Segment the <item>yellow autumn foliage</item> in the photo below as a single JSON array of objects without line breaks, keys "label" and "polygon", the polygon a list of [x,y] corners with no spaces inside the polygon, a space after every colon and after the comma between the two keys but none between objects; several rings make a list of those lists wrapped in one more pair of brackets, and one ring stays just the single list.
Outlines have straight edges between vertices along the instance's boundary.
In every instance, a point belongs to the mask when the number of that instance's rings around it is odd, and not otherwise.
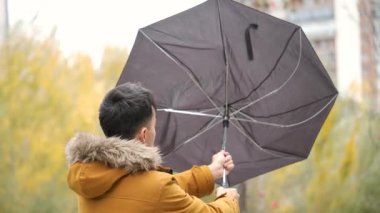
[{"label": "yellow autumn foliage", "polygon": [[[67,165],[64,154],[64,147],[68,140],[78,131],[88,131],[100,134],[97,115],[99,103],[106,92],[110,87],[105,84],[110,80],[103,78],[111,75],[118,76],[122,70],[122,66],[107,66],[113,70],[104,69],[98,70],[93,67],[90,57],[84,54],[79,54],[69,57],[62,54],[52,32],[51,37],[41,38],[37,32],[26,33],[24,26],[18,25],[10,34],[8,41],[1,46],[0,57],[0,83],[1,87],[0,96],[0,154],[1,158],[0,173],[0,212],[76,212],[76,198],[66,185]],[[104,55],[104,65],[125,64],[127,53],[125,49],[108,48],[108,53],[113,56]],[[101,77],[103,71],[109,73]],[[114,55],[112,50],[118,51]]]}]

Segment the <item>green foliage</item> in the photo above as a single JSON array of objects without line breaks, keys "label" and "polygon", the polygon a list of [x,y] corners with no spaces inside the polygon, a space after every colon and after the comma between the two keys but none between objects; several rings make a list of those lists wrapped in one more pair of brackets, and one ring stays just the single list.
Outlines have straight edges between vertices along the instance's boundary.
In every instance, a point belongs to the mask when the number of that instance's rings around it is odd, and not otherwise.
[{"label": "green foliage", "polygon": [[351,100],[339,99],[332,110],[320,133],[308,159],[262,176],[248,182],[250,190],[248,198],[253,202],[248,201],[248,212],[376,212],[380,207],[379,201],[380,197],[380,187],[379,183],[380,177],[380,135],[378,131],[380,127],[380,115],[367,107]]},{"label": "green foliage", "polygon": [[84,131],[99,132],[97,119],[98,113],[98,106],[105,93],[110,87],[107,83],[119,75],[126,58],[126,50],[111,48],[106,49],[103,63],[105,67],[99,70],[94,69],[91,60],[88,56],[79,54],[70,58],[63,55],[54,36],[54,31],[49,38],[40,38],[36,31],[28,32],[23,25],[18,25],[10,34],[8,41],[1,46],[0,57],[0,136],[1,140],[0,147],[1,162],[0,167],[0,212],[64,212],[76,212],[76,197],[68,188],[66,183],[67,167],[64,154],[64,147],[67,141],[78,131]]}]

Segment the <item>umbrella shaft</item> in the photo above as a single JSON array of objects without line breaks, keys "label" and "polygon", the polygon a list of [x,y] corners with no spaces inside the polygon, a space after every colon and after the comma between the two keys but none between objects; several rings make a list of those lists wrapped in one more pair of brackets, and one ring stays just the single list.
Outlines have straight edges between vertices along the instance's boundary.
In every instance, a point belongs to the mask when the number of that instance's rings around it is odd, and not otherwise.
[{"label": "umbrella shaft", "polygon": [[222,187],[226,188],[230,187],[229,186],[227,178],[226,170],[224,168],[223,173]]},{"label": "umbrella shaft", "polygon": [[227,136],[227,127],[224,127],[223,141],[222,146],[222,150],[226,151]]},{"label": "umbrella shaft", "polygon": [[[227,136],[227,132],[228,124],[226,125],[222,125],[225,127],[223,127],[224,131],[223,138],[222,150],[226,151]],[[225,188],[229,187],[228,181],[227,178],[226,170],[224,169],[223,168],[223,173],[222,186]],[[227,122],[228,123],[228,120],[224,120],[223,122]]]},{"label": "umbrella shaft", "polygon": [[223,126],[224,132],[223,139],[222,150],[226,151],[227,135],[227,129],[229,126],[229,108],[227,104],[225,107],[225,110],[223,118]]}]

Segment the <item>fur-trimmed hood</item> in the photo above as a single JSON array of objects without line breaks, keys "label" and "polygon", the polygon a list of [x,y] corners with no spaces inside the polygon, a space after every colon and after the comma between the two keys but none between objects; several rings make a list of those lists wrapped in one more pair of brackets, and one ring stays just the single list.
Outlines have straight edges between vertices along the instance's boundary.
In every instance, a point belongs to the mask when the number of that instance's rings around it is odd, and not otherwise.
[{"label": "fur-trimmed hood", "polygon": [[70,165],[68,179],[68,183],[71,189],[83,196],[89,198],[97,197],[103,194],[111,188],[113,184],[126,175],[144,171],[156,170],[161,165],[161,157],[158,148],[154,147],[149,147],[136,140],[125,140],[115,137],[107,138],[85,133],[79,133],[69,141],[66,147],[66,157]]},{"label": "fur-trimmed hood", "polygon": [[101,162],[110,167],[117,168],[125,168],[131,173],[142,171],[155,170],[161,163],[161,158],[157,147],[149,147],[136,140],[125,140],[115,137],[107,138],[84,133],[80,133],[73,137],[66,146],[66,156],[69,164],[73,164],[77,162],[87,163],[90,162]]}]

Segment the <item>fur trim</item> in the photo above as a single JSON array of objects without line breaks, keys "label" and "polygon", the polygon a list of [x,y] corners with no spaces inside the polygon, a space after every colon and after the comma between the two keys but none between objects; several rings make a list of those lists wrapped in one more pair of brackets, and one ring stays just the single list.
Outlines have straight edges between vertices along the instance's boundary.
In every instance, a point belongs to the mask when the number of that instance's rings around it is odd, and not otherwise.
[{"label": "fur trim", "polygon": [[105,165],[115,168],[125,168],[131,173],[135,173],[141,171],[147,171],[156,169],[160,165],[162,160],[157,147],[149,147],[136,140],[125,140],[115,137],[106,138],[84,133],[78,133],[75,137],[70,140],[66,146],[66,157],[69,163],[73,164],[77,162],[87,163],[96,161],[105,163]]}]

